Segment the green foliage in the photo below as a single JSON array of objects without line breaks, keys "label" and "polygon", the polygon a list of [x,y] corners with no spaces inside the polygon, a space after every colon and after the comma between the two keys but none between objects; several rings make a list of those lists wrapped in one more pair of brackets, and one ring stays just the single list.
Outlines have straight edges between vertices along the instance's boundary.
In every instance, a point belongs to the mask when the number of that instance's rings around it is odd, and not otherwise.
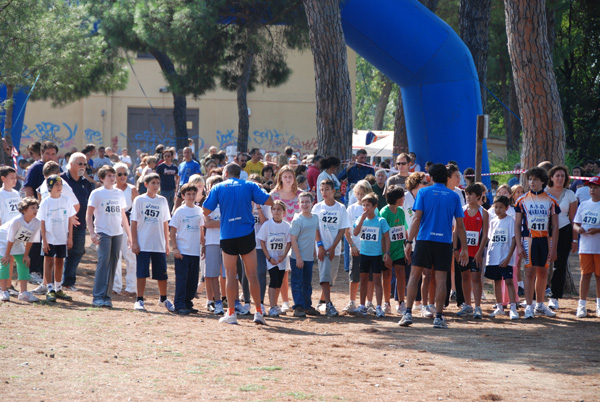
[{"label": "green foliage", "polygon": [[[371,129],[373,126],[375,111],[379,97],[383,88],[383,74],[362,57],[357,54],[356,61],[356,100],[354,125],[356,129],[364,130]],[[394,83],[385,112],[383,130],[393,130],[394,126],[394,117],[399,87]]]},{"label": "green foliage", "polygon": [[[491,172],[513,171],[515,163],[520,163],[520,153],[516,151],[510,151],[504,159],[493,154],[489,154],[490,173]],[[506,184],[514,175],[497,175],[493,177],[501,184]]]}]

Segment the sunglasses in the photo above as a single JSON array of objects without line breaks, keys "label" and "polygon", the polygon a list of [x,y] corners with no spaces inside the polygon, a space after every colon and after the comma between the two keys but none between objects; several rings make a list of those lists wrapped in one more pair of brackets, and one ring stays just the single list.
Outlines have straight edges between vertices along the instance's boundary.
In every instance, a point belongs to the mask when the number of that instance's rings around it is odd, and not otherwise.
[{"label": "sunglasses", "polygon": [[396,165],[403,165],[403,166],[408,164],[408,162],[396,162]]},{"label": "sunglasses", "polygon": [[84,166],[86,164],[84,163],[77,163],[76,165],[80,166]]},{"label": "sunglasses", "polygon": [[420,184],[426,185],[429,183],[426,181],[421,181]]},{"label": "sunglasses", "polygon": [[117,173],[117,176],[121,177],[122,176],[127,176],[127,173],[119,172],[121,173]]}]

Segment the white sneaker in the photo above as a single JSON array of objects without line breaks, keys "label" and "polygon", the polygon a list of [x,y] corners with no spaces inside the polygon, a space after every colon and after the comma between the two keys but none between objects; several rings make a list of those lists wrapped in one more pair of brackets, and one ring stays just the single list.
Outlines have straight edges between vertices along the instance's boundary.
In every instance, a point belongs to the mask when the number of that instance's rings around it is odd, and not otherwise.
[{"label": "white sneaker", "polygon": [[421,309],[421,313],[422,317],[429,318],[433,317],[433,315],[429,310],[428,306],[426,306],[422,305]]},{"label": "white sneaker", "polygon": [[276,307],[271,307],[268,314],[270,318],[271,317],[278,317],[279,315],[279,313]]},{"label": "white sneaker", "polygon": [[238,324],[237,317],[238,316],[234,313],[233,315],[229,315],[228,313],[219,319],[219,323],[230,324],[234,325]]},{"label": "white sneaker", "polygon": [[317,305],[317,310],[322,313],[325,313],[327,309],[327,304],[325,303],[321,303]]},{"label": "white sneaker", "polygon": [[48,291],[48,290],[47,286],[41,284],[31,292],[34,294],[42,294],[42,295],[47,293]]},{"label": "white sneaker", "polygon": [[34,273],[30,273],[30,279],[29,281],[30,283],[39,285],[42,284],[43,280],[41,276],[36,272],[32,272]]},{"label": "white sneaker", "polygon": [[356,301],[350,300],[347,305],[343,308],[342,312],[344,312],[348,314],[355,314],[356,312],[357,307],[355,302]]},{"label": "white sneaker", "polygon": [[281,308],[281,312],[285,314],[286,313],[290,311],[291,309],[289,305],[289,302],[283,302]]},{"label": "white sneaker", "polygon": [[553,310],[558,310],[559,308],[559,300],[554,298],[549,298],[548,307]]},{"label": "white sneaker", "polygon": [[509,316],[511,320],[517,320],[519,319],[519,315],[517,311],[512,309],[509,312]]},{"label": "white sneaker", "polygon": [[384,302],[382,309],[386,315],[391,315],[392,313],[392,311],[390,303]]},{"label": "white sneaker", "polygon": [[[63,288],[63,290],[73,292],[78,292],[81,290],[73,285],[72,286],[68,286]],[[116,292],[119,293],[121,292]]]},{"label": "white sneaker", "polygon": [[525,319],[533,319],[534,317],[534,309],[532,305],[527,305],[525,309],[524,318]]},{"label": "white sneaker", "polygon": [[18,300],[30,302],[38,302],[39,300],[38,298],[34,296],[31,292],[27,291],[20,293],[18,297]]},{"label": "white sneaker", "polygon": [[368,301],[367,301],[365,306],[367,310],[368,314],[375,315],[376,313],[376,309],[373,303]]},{"label": "white sneaker", "polygon": [[368,312],[365,306],[361,306],[359,305],[355,310],[355,314],[364,316],[368,315]]},{"label": "white sneaker", "polygon": [[399,315],[403,315],[405,313],[406,309],[406,305],[404,301],[397,305],[396,310]]},{"label": "white sneaker", "polygon": [[474,310],[473,317],[475,319],[482,319],[483,317],[482,311],[481,308],[482,307],[476,306]]},{"label": "white sneaker", "polygon": [[536,305],[534,312],[535,315],[544,315],[548,317],[553,317],[557,314],[550,309],[544,304],[543,303],[541,307],[539,307]]},{"label": "white sneaker", "polygon": [[587,314],[586,306],[579,305],[577,308],[576,315],[577,318],[584,318],[588,315]]},{"label": "white sneaker", "polygon": [[379,318],[385,317],[385,313],[381,306],[377,306],[376,311],[376,317]]},{"label": "white sneaker", "polygon": [[496,317],[505,315],[505,312],[502,306],[501,305],[497,305],[494,311],[489,316],[493,318]]},{"label": "white sneaker", "polygon": [[214,308],[214,312],[212,312],[216,315],[223,315],[225,314],[222,301],[217,301],[219,302],[216,302]]},{"label": "white sneaker", "polygon": [[175,310],[173,303],[167,298],[164,302],[159,300],[159,304],[160,306],[164,306],[169,312],[174,312]]},{"label": "white sneaker", "polygon": [[134,310],[139,311],[146,311],[145,307],[144,302],[143,300],[139,300],[135,302],[134,306]]},{"label": "white sneaker", "polygon": [[465,317],[469,315],[469,314],[473,314],[474,310],[473,310],[472,306],[463,303],[461,309],[455,314],[460,317]]},{"label": "white sneaker", "polygon": [[596,316],[600,318],[600,306],[597,306],[596,311]]},{"label": "white sneaker", "polygon": [[267,324],[262,314],[258,312],[257,311],[254,315],[254,317],[253,322],[257,324],[266,325],[268,325]]},{"label": "white sneaker", "polygon": [[10,295],[8,291],[1,291],[0,294],[0,301],[10,301]]}]

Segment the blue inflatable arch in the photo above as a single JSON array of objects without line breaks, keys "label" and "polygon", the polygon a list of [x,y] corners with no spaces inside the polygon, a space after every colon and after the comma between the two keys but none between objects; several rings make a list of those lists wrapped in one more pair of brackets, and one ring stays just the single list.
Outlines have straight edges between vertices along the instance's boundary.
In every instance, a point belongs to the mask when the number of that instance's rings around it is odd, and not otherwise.
[{"label": "blue inflatable arch", "polygon": [[[476,70],[470,51],[454,30],[417,0],[346,0],[341,3],[343,29],[347,44],[354,50],[400,86],[402,93],[409,148],[417,154],[417,160],[422,166],[427,161],[445,163],[449,160],[457,161],[462,171],[468,167],[475,167],[476,129],[477,115],[482,114],[480,87]],[[484,140],[483,155],[483,172],[489,172],[487,147]]]}]

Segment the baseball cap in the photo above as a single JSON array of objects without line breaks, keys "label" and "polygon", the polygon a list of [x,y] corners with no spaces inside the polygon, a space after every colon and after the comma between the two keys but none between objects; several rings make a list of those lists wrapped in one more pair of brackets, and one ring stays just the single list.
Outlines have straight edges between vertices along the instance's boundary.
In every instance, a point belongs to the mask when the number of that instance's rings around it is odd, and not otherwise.
[{"label": "baseball cap", "polygon": [[585,185],[588,186],[591,184],[595,185],[600,186],[600,176],[595,176],[586,181]]}]

